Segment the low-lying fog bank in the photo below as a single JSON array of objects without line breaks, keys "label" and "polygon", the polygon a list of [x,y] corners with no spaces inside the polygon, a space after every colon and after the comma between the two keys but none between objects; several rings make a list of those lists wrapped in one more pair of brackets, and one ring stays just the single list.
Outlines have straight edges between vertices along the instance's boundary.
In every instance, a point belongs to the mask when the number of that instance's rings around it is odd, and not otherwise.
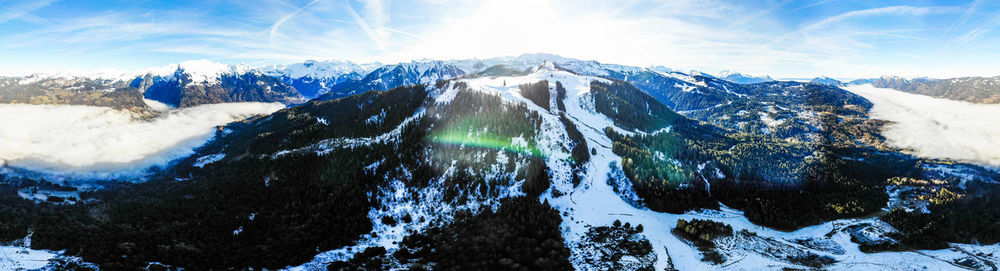
[{"label": "low-lying fog bank", "polygon": [[1000,105],[975,104],[908,93],[891,89],[877,88],[870,85],[847,86],[847,90],[862,96],[874,103],[871,117],[895,122],[886,127],[884,134],[892,145],[913,150],[913,154],[922,157],[956,159],[1000,168]]},{"label": "low-lying fog bank", "polygon": [[147,168],[166,164],[173,160],[192,154],[193,149],[205,143],[214,136],[217,126],[259,114],[268,114],[285,107],[280,103],[229,103],[206,105],[182,109],[158,108],[160,115],[152,119],[142,120],[134,113],[102,107],[87,106],[0,104],[0,164],[48,174],[61,175],[77,178],[101,178],[141,174]]}]

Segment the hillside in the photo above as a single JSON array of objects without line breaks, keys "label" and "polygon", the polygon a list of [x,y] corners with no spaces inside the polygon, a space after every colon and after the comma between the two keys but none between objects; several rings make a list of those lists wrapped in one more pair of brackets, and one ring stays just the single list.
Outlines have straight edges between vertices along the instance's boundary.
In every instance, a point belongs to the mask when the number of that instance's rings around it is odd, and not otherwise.
[{"label": "hillside", "polygon": [[930,79],[924,78],[908,79],[896,76],[884,76],[873,82],[873,86],[881,88],[890,88],[911,93],[975,103],[990,104],[996,104],[1000,103],[1000,77],[969,77],[946,79]]},{"label": "hillside", "polygon": [[[849,245],[856,231],[880,220],[854,220],[825,238],[807,229],[786,233],[754,225],[791,229],[879,213],[886,203],[887,178],[955,178],[940,167],[959,167],[981,173],[976,167],[921,161],[877,146],[881,139],[870,134],[880,126],[866,119],[867,105],[855,97],[826,86],[785,82],[764,83],[734,90],[727,99],[781,95],[806,105],[794,109],[813,112],[794,121],[820,123],[803,128],[812,141],[795,141],[772,134],[734,130],[687,118],[625,81],[580,75],[548,62],[518,74],[502,76],[472,76],[365,93],[327,101],[313,101],[220,128],[216,139],[143,184],[103,182],[104,189],[80,194],[82,205],[24,204],[16,194],[4,194],[4,241],[17,240],[32,230],[32,249],[62,250],[107,269],[136,268],[151,264],[198,269],[231,268],[278,268],[297,265],[294,269],[485,268],[662,268],[695,269],[719,267],[695,255],[715,251],[722,266],[747,256],[762,264],[805,267],[849,265],[860,252],[829,254],[826,249]],[[695,216],[729,223],[742,232],[712,242],[744,238],[743,246],[761,246],[777,253],[756,252],[752,247],[730,247],[700,252],[664,230],[674,228],[674,221]],[[810,238],[811,245],[789,247],[775,238]],[[913,218],[897,213],[890,222],[896,225],[921,225]],[[7,179],[5,187],[34,187],[30,180]],[[906,231],[890,240],[915,240],[921,235]],[[730,86],[703,78],[705,85]]]},{"label": "hillside", "polygon": [[22,78],[8,77],[0,77],[0,103],[43,104],[84,105],[111,107],[117,109],[123,109],[137,112],[147,109],[147,105],[144,103],[142,93],[125,85],[113,83],[106,79],[74,78],[53,78],[36,75]]}]

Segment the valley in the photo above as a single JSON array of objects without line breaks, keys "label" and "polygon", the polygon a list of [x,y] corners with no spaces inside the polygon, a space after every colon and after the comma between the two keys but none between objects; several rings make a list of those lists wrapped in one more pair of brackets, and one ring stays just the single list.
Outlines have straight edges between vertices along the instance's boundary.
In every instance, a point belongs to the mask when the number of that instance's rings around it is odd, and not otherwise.
[{"label": "valley", "polygon": [[0,0],[0,271],[211,270],[365,271],[372,270],[585,270],[662,271],[715,270],[954,270],[997,271],[1000,264],[1000,60],[1000,2],[976,0],[875,1],[593,0],[263,0],[227,1],[171,0],[125,1]]},{"label": "valley", "polygon": [[[256,268],[303,270],[346,269],[470,269],[483,268],[665,270],[817,268],[839,270],[874,269],[986,269],[996,264],[1000,249],[991,233],[998,173],[979,157],[939,156],[899,140],[917,131],[930,134],[992,135],[981,122],[960,126],[921,126],[939,115],[898,112],[931,107],[922,99],[865,87],[778,81],[741,84],[706,75],[570,60],[532,59],[536,64],[519,70],[513,61],[466,71],[430,67],[409,80],[385,81],[414,71],[393,66],[340,83],[370,91],[329,92],[303,104],[219,103],[174,109],[153,103],[159,115],[146,121],[122,111],[91,106],[7,105],[0,108],[38,119],[0,118],[9,127],[20,127],[2,134],[22,142],[2,149],[19,151],[6,154],[0,196],[4,251],[22,253],[6,266],[34,266],[27,262],[48,259],[43,268],[96,267],[103,269],[181,267],[193,269]],[[103,140],[118,141],[117,160],[101,161],[102,149],[85,145]],[[30,141],[53,132],[80,135],[80,142],[53,140]],[[55,194],[77,197],[72,205],[49,201]],[[79,186],[82,190],[62,193],[51,182]],[[54,156],[52,149],[96,149],[65,152],[74,156]],[[143,176],[140,181],[118,175],[129,170]],[[964,217],[949,225],[933,222],[955,216]],[[48,121],[67,114],[81,117],[60,122]],[[463,66],[460,61],[418,67]],[[21,156],[48,162],[41,167]]]},{"label": "valley", "polygon": [[44,178],[48,176],[75,182],[97,179],[128,179],[144,176],[149,167],[167,167],[171,161],[193,154],[191,150],[206,143],[220,131],[219,126],[260,114],[268,114],[285,107],[280,104],[252,103],[227,103],[177,109],[157,107],[146,114],[100,106],[0,104],[0,163],[3,167],[0,171],[8,175],[25,174],[34,178]]},{"label": "valley", "polygon": [[876,88],[867,85],[846,87],[846,89],[862,96],[874,103],[872,116],[892,122],[883,133],[888,139],[889,143],[899,148],[907,149],[921,157],[958,160],[976,163],[985,166],[996,167],[1000,166],[1000,155],[993,151],[1000,149],[1000,119],[993,117],[1000,114],[1000,106],[983,104],[976,104],[901,92],[892,89]]}]

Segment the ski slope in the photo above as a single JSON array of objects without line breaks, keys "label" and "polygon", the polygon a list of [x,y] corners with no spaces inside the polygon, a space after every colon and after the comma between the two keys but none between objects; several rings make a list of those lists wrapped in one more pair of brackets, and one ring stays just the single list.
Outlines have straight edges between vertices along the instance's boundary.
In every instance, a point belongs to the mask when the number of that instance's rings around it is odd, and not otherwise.
[{"label": "ski slope", "polygon": [[[524,76],[466,78],[454,81],[466,83],[469,91],[479,91],[501,96],[509,103],[522,103],[542,117],[541,129],[535,137],[537,147],[543,152],[552,171],[551,188],[541,195],[539,201],[547,200],[563,217],[560,227],[567,247],[571,249],[573,266],[579,270],[598,270],[603,269],[580,259],[593,252],[579,247],[590,228],[610,225],[615,221],[644,226],[643,236],[651,243],[656,257],[655,270],[675,269],[680,270],[773,270],[785,268],[810,268],[788,261],[786,257],[798,255],[814,255],[830,257],[837,262],[823,268],[834,270],[965,270],[957,261],[969,259],[990,264],[999,260],[992,255],[1000,255],[1000,245],[985,246],[958,244],[944,250],[871,253],[861,252],[858,244],[851,241],[852,233],[868,238],[882,238],[881,233],[894,231],[892,227],[874,218],[835,220],[789,232],[776,230],[753,224],[740,211],[725,207],[720,210],[703,210],[677,214],[662,213],[629,204],[607,181],[613,165],[622,159],[612,152],[613,143],[603,130],[610,126],[620,134],[631,135],[642,132],[622,129],[606,116],[596,112],[590,90],[590,83],[607,79],[580,75],[543,64]],[[688,242],[670,233],[679,219],[690,220],[694,218],[712,220],[732,225],[735,233],[745,229],[755,235],[740,233],[717,240],[718,250],[726,255],[727,261],[717,265],[701,261],[701,252]],[[371,213],[376,229],[353,246],[321,253],[313,261],[289,270],[323,270],[327,262],[351,259],[353,253],[371,246],[384,246],[391,254],[407,230],[419,231],[431,225],[402,223],[392,227],[383,227],[375,220],[382,215]],[[390,196],[381,200],[388,203],[383,212],[412,212],[421,215],[444,217],[449,213],[468,206],[433,206],[442,203],[436,187],[429,187],[422,191],[407,190],[403,182],[393,181],[384,193]],[[576,126],[594,152],[586,166],[586,177],[577,187],[572,184],[572,168],[565,161],[569,156],[568,133],[560,122],[554,94],[556,81],[566,88],[565,114]],[[523,96],[518,86],[542,81],[548,80],[552,99],[549,109],[540,107]],[[459,90],[452,85],[434,92],[435,104],[448,104]],[[518,185],[513,185],[502,197],[519,195]],[[664,127],[657,132],[671,133],[670,127]],[[411,198],[421,198],[418,205]],[[851,228],[865,229],[853,232]]]}]

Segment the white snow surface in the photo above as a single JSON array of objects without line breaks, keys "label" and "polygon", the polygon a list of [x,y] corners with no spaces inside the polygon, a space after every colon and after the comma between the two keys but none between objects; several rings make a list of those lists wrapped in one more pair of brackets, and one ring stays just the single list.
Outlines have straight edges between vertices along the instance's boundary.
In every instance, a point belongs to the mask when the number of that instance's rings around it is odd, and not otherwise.
[{"label": "white snow surface", "polygon": [[216,154],[208,155],[197,158],[193,166],[197,167],[202,168],[206,165],[214,163],[220,161],[225,158],[226,155],[223,153],[218,153]]},{"label": "white snow surface", "polygon": [[128,76],[121,76],[128,80],[147,75],[150,75],[168,79],[176,79],[176,74],[180,72],[187,75],[191,80],[190,84],[199,84],[208,85],[217,84],[220,77],[225,74],[238,75],[256,71],[246,64],[224,64],[204,59],[192,60],[182,62],[178,64],[171,64],[160,67],[152,67],[132,73]]},{"label": "white snow surface", "polygon": [[143,119],[135,113],[103,107],[68,105],[40,105],[0,104],[0,167],[7,166],[43,173],[85,179],[140,175],[148,167],[165,165],[175,159],[193,154],[193,149],[203,144],[213,136],[217,126],[259,114],[268,114],[283,108],[279,103],[227,103],[168,110],[151,119]]},{"label": "white snow surface", "polygon": [[178,66],[178,68],[189,75],[193,83],[203,82],[209,84],[217,82],[218,77],[225,73],[243,73],[250,69],[245,65],[227,65],[206,60],[194,60],[182,62]]},{"label": "white snow surface", "polygon": [[80,199],[79,191],[67,191],[49,190],[33,188],[25,188],[18,190],[17,194],[22,198],[30,200],[37,202],[42,202],[47,201],[49,197],[60,197],[66,199],[68,199],[62,203],[67,204],[71,204],[76,203],[76,200]]},{"label": "white snow surface", "polygon": [[30,249],[31,240],[30,235],[21,241],[16,245],[6,245],[0,244],[0,270],[29,270],[42,269],[52,259],[58,256],[58,253],[45,250],[38,250]]}]

